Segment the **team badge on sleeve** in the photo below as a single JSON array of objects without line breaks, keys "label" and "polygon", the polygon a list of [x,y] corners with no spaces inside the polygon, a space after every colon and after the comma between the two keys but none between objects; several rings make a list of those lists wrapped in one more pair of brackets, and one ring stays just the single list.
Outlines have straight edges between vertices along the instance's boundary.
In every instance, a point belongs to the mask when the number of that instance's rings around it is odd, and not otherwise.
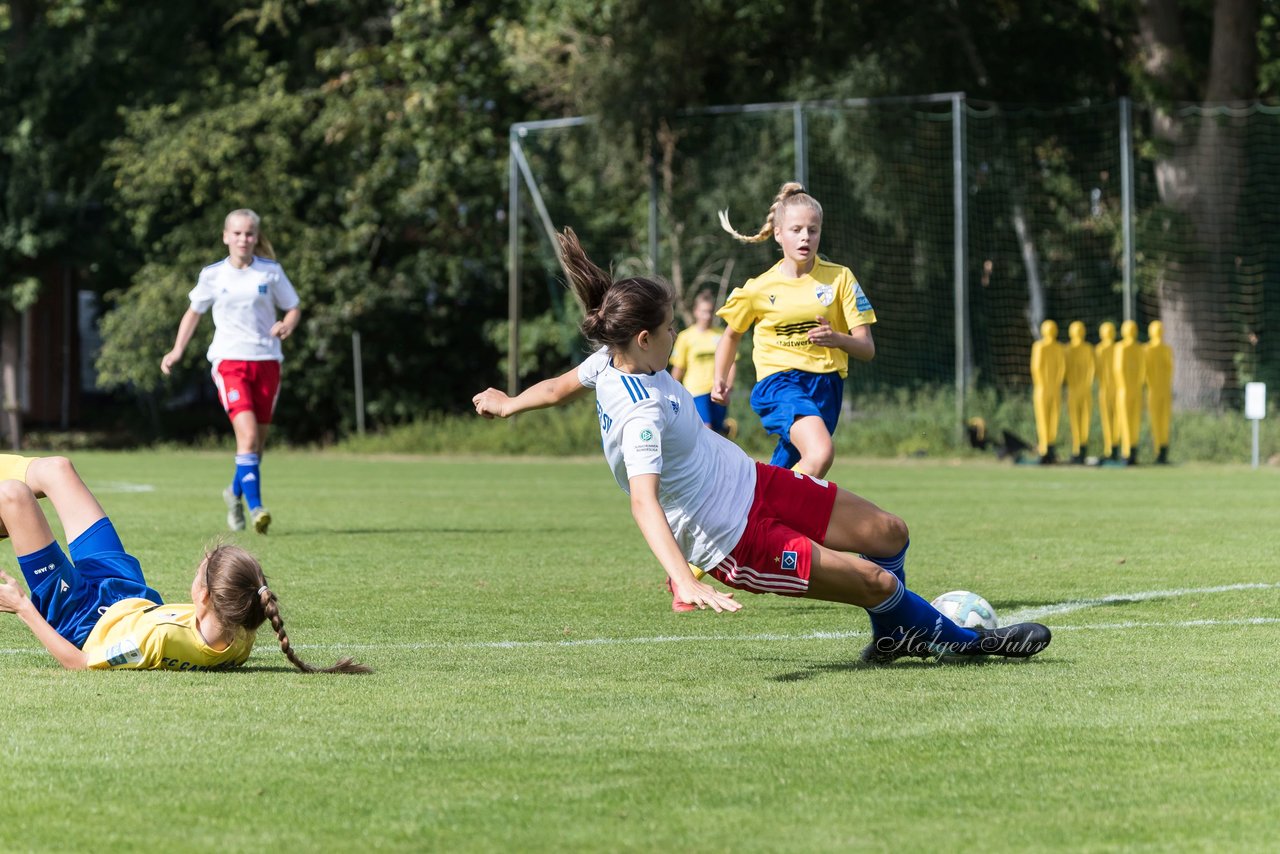
[{"label": "team badge on sleeve", "polygon": [[827,284],[821,284],[816,286],[815,290],[815,294],[819,302],[824,306],[829,306],[833,303],[835,293],[834,286]]}]

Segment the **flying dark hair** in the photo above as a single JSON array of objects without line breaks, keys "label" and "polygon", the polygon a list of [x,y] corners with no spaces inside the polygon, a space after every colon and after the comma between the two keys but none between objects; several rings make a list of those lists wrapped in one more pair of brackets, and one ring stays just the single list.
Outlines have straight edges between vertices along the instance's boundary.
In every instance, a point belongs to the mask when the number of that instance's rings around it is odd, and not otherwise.
[{"label": "flying dark hair", "polygon": [[668,309],[674,304],[676,297],[675,289],[666,280],[644,277],[630,277],[614,281],[612,277],[589,259],[572,228],[566,228],[563,233],[557,235],[571,287],[584,309],[585,316],[580,328],[584,337],[595,345],[607,347],[611,351],[621,351],[639,332],[656,330],[665,322]]}]

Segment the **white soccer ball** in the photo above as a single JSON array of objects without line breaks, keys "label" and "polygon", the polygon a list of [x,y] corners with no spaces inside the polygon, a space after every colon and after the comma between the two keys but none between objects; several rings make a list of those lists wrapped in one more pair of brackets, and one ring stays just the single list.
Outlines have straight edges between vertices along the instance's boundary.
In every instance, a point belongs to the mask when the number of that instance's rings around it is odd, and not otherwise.
[{"label": "white soccer ball", "polygon": [[945,593],[935,598],[931,604],[936,609],[960,626],[973,629],[981,628],[994,629],[998,624],[996,613],[990,603],[980,595],[969,591],[958,590]]}]

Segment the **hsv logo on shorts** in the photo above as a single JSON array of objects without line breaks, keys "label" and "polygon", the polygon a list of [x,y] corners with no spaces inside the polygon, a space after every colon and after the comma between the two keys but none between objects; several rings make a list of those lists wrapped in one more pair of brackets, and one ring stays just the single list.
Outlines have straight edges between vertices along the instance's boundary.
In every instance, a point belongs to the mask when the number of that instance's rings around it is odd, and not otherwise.
[{"label": "hsv logo on shorts", "polygon": [[788,550],[782,552],[781,563],[781,568],[785,570],[796,570],[798,562],[798,555],[796,551]]}]

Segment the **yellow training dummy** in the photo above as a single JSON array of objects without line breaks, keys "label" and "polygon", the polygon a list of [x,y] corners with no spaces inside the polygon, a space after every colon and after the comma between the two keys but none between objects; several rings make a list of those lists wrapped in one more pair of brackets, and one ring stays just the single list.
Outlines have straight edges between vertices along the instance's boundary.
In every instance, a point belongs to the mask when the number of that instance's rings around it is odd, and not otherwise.
[{"label": "yellow training dummy", "polygon": [[1128,320],[1121,325],[1121,341],[1113,348],[1113,367],[1116,386],[1116,408],[1121,458],[1131,465],[1137,464],[1137,446],[1140,434],[1142,407],[1142,391],[1145,379],[1145,363],[1144,352],[1137,340],[1138,328],[1134,321]]},{"label": "yellow training dummy", "polygon": [[1098,403],[1103,445],[1102,460],[1114,459],[1116,454],[1116,446],[1118,439],[1118,427],[1116,413],[1116,389],[1113,352],[1116,338],[1116,328],[1114,323],[1107,321],[1099,326],[1099,343],[1094,347],[1095,359],[1095,370],[1098,383]]},{"label": "yellow training dummy", "polygon": [[1032,344],[1031,371],[1033,383],[1033,402],[1037,434],[1038,452],[1042,463],[1056,463],[1056,451],[1054,447],[1058,433],[1061,402],[1061,393],[1065,375],[1064,346],[1057,341],[1058,327],[1053,320],[1044,320],[1040,325],[1041,339]]},{"label": "yellow training dummy", "polygon": [[1147,391],[1147,403],[1152,439],[1157,453],[1156,464],[1168,463],[1168,453],[1171,413],[1173,373],[1173,351],[1163,340],[1163,325],[1161,321],[1152,321],[1149,325],[1149,341],[1144,347],[1144,351]]},{"label": "yellow training dummy", "polygon": [[1085,341],[1086,325],[1078,320],[1069,325],[1069,343],[1065,349],[1065,372],[1067,388],[1067,404],[1072,446],[1072,463],[1084,463],[1090,429],[1092,388],[1095,370],[1094,354],[1089,344]]}]

